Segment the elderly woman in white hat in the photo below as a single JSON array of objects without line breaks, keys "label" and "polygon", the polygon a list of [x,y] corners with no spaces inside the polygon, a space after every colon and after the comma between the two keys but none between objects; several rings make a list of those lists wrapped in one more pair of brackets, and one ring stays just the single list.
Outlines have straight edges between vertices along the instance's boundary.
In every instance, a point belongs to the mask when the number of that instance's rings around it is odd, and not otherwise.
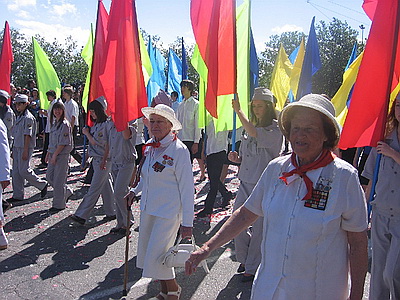
[{"label": "elderly woman in white hat", "polygon": [[[350,165],[334,155],[331,150],[337,145],[340,134],[340,128],[334,117],[334,106],[322,95],[310,94],[283,109],[278,120],[281,131],[290,141],[293,151],[292,155],[276,158],[270,162],[245,204],[237,210],[214,237],[204,244],[200,250],[193,253],[186,263],[186,272],[191,275],[201,260],[209,256],[212,251],[230,240],[260,216],[264,216],[262,250],[262,260],[254,281],[251,299],[333,299],[362,299],[364,281],[367,268],[367,215],[364,195],[358,180],[357,171]],[[349,296],[348,275],[351,274],[351,287]]]},{"label": "elderly woman in white hat", "polygon": [[144,145],[144,157],[139,167],[141,177],[138,185],[130,191],[126,198],[131,203],[139,192],[142,192],[140,203],[141,210],[137,262],[137,267],[144,269],[142,276],[159,280],[161,284],[161,292],[154,299],[180,299],[181,288],[176,282],[174,268],[169,268],[162,264],[161,259],[168,249],[173,245],[179,229],[182,238],[191,237],[194,213],[194,185],[189,151],[183,143],[176,137],[175,130],[181,129],[181,124],[176,118],[173,109],[163,104],[158,104],[154,108],[150,107],[142,108],[143,114],[149,121],[152,139]]}]

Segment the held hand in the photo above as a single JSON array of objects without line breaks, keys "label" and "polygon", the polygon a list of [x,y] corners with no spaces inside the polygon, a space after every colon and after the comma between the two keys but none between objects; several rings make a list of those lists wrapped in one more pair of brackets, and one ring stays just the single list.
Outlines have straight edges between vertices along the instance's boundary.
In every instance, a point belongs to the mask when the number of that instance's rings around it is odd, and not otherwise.
[{"label": "held hand", "polygon": [[397,151],[392,148],[386,143],[382,141],[379,141],[377,147],[377,153],[382,154],[389,157],[393,158],[395,155]]},{"label": "held hand", "polygon": [[137,203],[137,198],[134,192],[130,191],[127,195],[126,194],[124,198],[125,200],[126,202],[127,200],[127,205],[130,206],[132,205],[135,200]]},{"label": "held hand", "polygon": [[86,137],[89,133],[90,135],[90,131],[88,127],[86,126],[82,129],[82,133],[86,135]]},{"label": "held hand", "polygon": [[239,100],[232,99],[232,107],[237,114],[238,112],[241,108]]},{"label": "held hand", "polygon": [[103,159],[100,165],[100,169],[103,170],[107,169],[106,168],[107,160]]},{"label": "held hand", "polygon": [[241,162],[241,158],[240,160],[238,153],[236,151],[234,152],[229,152],[228,157],[229,160],[235,163],[239,163]]},{"label": "held hand", "polygon": [[26,161],[27,159],[28,161],[28,150],[27,149],[25,150],[24,148],[22,155],[22,160]]},{"label": "held hand", "polygon": [[207,258],[210,254],[207,246],[203,245],[200,249],[193,252],[185,263],[185,273],[186,275],[190,275],[194,273],[197,267],[201,262],[203,260]]},{"label": "held hand", "polygon": [[0,182],[3,190],[10,184],[10,181],[8,180],[4,181],[2,181]]},{"label": "held hand", "polygon": [[191,148],[191,151],[193,155],[197,153],[199,148],[198,145],[198,143],[194,143]]},{"label": "held hand", "polygon": [[190,227],[183,226],[181,224],[180,228],[180,232],[182,239],[189,238],[193,237],[192,236],[193,229],[194,228]]}]

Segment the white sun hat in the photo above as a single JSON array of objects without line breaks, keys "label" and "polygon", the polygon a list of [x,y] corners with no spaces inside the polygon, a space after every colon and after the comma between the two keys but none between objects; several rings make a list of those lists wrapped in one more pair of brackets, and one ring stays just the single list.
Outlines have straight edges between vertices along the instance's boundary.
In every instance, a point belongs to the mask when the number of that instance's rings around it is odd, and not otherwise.
[{"label": "white sun hat", "polygon": [[159,104],[154,107],[145,107],[141,109],[144,116],[148,119],[151,114],[156,114],[161,116],[165,118],[172,123],[172,130],[178,130],[182,129],[182,125],[176,117],[174,110],[170,107],[164,104]]}]

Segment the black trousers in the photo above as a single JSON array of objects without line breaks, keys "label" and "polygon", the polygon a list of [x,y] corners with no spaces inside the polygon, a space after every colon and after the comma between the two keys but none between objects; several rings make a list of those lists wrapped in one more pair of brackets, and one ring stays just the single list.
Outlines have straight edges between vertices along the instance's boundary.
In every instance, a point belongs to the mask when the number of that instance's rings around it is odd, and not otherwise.
[{"label": "black trousers", "polygon": [[82,164],[82,159],[81,155],[77,152],[75,146],[76,148],[77,136],[77,126],[74,126],[72,131],[73,137],[74,146],[70,154],[79,164]]},{"label": "black trousers", "polygon": [[210,189],[205,201],[205,206],[204,211],[207,213],[212,213],[216,196],[218,191],[220,192],[224,200],[229,201],[230,195],[224,184],[220,180],[221,173],[224,163],[226,159],[226,151],[223,151],[215,153],[206,156],[207,170],[210,183]]},{"label": "black trousers", "polygon": [[41,162],[42,164],[46,164],[45,159],[48,151],[49,141],[49,133],[45,133],[44,143],[43,145],[43,149],[41,157]]}]

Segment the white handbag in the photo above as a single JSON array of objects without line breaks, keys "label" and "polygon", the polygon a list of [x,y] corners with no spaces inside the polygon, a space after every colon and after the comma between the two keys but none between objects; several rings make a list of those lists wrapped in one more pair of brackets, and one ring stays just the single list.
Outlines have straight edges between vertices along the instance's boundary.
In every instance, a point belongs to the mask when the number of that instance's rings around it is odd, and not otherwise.
[{"label": "white handbag", "polygon": [[[185,267],[185,263],[189,258],[192,252],[200,248],[195,244],[194,236],[191,237],[191,244],[181,244],[182,239],[180,235],[175,245],[169,248],[163,259],[163,264],[168,267]],[[210,273],[207,265],[206,260],[202,260],[201,265],[204,269],[206,273]]]}]

